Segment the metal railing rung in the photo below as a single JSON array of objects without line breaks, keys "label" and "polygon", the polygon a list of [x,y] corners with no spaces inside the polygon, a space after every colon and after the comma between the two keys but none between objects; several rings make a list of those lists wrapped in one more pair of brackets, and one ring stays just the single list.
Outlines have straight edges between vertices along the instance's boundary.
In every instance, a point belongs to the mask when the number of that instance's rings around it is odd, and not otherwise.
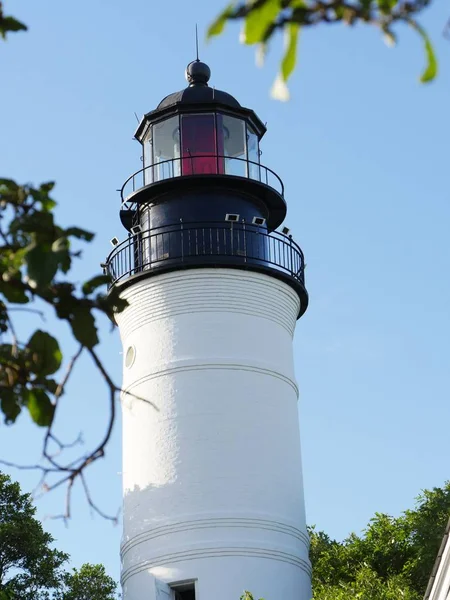
[{"label": "metal railing rung", "polygon": [[194,265],[217,264],[227,265],[227,257],[231,266],[239,266],[240,263],[250,265],[254,263],[255,267],[275,270],[291,277],[304,284],[304,259],[302,251],[292,239],[278,232],[270,232],[259,226],[246,223],[183,223],[157,228],[131,236],[113,249],[106,261],[106,267],[111,279],[111,285],[126,278],[154,268],[176,267],[178,262],[186,264],[190,262]]},{"label": "metal railing rung", "polygon": [[[284,197],[284,186],[279,176],[273,171],[257,162],[244,158],[212,154],[205,155],[199,154],[189,158],[185,157],[175,157],[148,165],[132,174],[123,185],[120,191],[122,204],[126,202],[128,197],[143,187],[168,179],[186,175],[191,176],[196,174],[203,175],[226,175],[242,177],[259,181],[272,188]],[[207,161],[197,159],[209,159]]]}]

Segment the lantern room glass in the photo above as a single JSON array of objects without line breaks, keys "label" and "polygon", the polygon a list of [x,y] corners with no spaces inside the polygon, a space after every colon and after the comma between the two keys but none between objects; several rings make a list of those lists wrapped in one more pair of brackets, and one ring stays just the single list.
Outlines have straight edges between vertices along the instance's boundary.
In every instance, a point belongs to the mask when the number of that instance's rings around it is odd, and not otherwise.
[{"label": "lantern room glass", "polygon": [[182,175],[225,174],[261,180],[261,171],[259,163],[259,138],[255,131],[244,119],[220,113],[188,113],[174,116],[150,125],[143,142],[143,160],[144,164],[143,181],[144,185]]},{"label": "lantern room glass", "polygon": [[180,141],[179,118],[175,116],[160,122],[153,125],[144,144],[144,159],[145,177],[146,183],[148,183],[178,176],[181,174],[180,167]]},{"label": "lantern room glass", "polygon": [[153,126],[153,163],[158,165],[157,180],[165,179],[180,175],[180,141],[179,120],[178,115],[158,123]]},{"label": "lantern room glass", "polygon": [[259,149],[258,138],[256,134],[252,128],[247,124],[247,136],[248,162],[248,176],[253,179],[260,181],[261,179],[261,170],[259,164]]},{"label": "lantern room glass", "polygon": [[153,164],[153,150],[152,129],[151,125],[144,139],[143,148],[143,155],[144,169],[143,173],[144,185],[152,184],[154,179],[152,166]]},{"label": "lantern room glass", "polygon": [[226,174],[247,177],[245,126],[245,122],[240,119],[226,115],[217,114],[218,135],[218,140],[222,142],[222,147],[218,146],[218,154],[224,155],[224,171]]}]

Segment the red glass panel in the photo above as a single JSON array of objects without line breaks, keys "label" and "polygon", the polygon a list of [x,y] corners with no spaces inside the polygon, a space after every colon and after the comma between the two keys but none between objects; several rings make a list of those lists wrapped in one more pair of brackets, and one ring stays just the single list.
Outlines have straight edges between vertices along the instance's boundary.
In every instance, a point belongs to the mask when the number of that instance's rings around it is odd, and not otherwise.
[{"label": "red glass panel", "polygon": [[216,145],[215,117],[213,114],[209,115],[183,115],[181,125],[182,161],[182,175],[197,174],[214,174],[218,172],[218,167]]}]

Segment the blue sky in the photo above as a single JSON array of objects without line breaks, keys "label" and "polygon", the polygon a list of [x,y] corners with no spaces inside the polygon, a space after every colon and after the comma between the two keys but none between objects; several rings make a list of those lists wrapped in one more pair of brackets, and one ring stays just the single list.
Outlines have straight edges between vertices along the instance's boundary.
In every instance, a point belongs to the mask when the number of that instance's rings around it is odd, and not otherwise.
[{"label": "blue sky", "polygon": [[[387,48],[374,28],[325,27],[302,33],[298,67],[290,84],[292,99],[287,105],[270,100],[269,93],[282,49],[282,39],[275,40],[264,69],[256,69],[253,50],[238,43],[239,25],[230,26],[224,36],[201,48],[201,56],[212,69],[211,84],[234,94],[243,105],[253,108],[269,128],[263,143],[262,162],[279,174],[285,183],[289,225],[305,253],[310,307],[298,325],[295,341],[295,363],[301,392],[300,415],[308,522],[340,539],[364,526],[375,511],[397,514],[410,506],[421,489],[442,485],[448,476],[448,436],[450,377],[450,280],[448,276],[450,204],[448,177],[450,44],[441,34],[449,13],[445,3],[436,1],[422,20],[434,40],[440,62],[440,78],[428,87],[417,84],[424,60],[420,38],[404,27],[399,28],[399,47]],[[110,248],[108,241],[113,235],[123,237],[118,217],[119,199],[116,189],[140,166],[138,142],[132,141],[137,115],[153,109],[162,97],[185,86],[184,67],[194,56],[194,22],[202,33],[223,4],[220,0],[157,3],[140,0],[80,0],[76,3],[24,0],[6,3],[5,9],[30,25],[29,33],[13,35],[0,49],[2,93],[0,161],[1,175],[35,183],[55,179],[59,221],[67,225],[77,224],[98,233],[75,268],[75,277],[81,281],[95,272]],[[74,566],[86,561],[103,563],[118,578],[120,529],[91,514],[78,488],[74,491],[73,517],[67,529],[62,521],[47,519],[45,524],[58,541],[58,546],[72,555]],[[72,381],[61,410],[60,432],[68,440],[84,427],[86,444],[95,442],[107,419],[107,391],[85,359]],[[118,421],[106,460],[96,464],[87,475],[95,498],[104,510],[115,515],[121,502],[120,425]],[[39,447],[39,433],[24,415],[13,429],[0,426],[0,455],[24,463],[33,462]],[[100,354],[118,383],[121,376],[120,338],[104,324]],[[57,492],[38,501],[39,516],[45,518],[63,511],[63,492]],[[64,327],[50,320],[43,326],[63,337],[67,358],[74,349]],[[12,473],[30,491],[38,478],[26,472]],[[24,337],[32,324],[23,316],[18,325]]]}]

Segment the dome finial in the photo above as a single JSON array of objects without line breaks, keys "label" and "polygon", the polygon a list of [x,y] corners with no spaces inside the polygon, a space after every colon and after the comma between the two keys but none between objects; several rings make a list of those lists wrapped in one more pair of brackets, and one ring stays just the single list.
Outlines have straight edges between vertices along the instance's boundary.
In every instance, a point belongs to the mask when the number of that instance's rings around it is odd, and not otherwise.
[{"label": "dome finial", "polygon": [[209,66],[202,62],[198,58],[190,63],[186,66],[185,76],[190,86],[207,86],[211,73]]}]

